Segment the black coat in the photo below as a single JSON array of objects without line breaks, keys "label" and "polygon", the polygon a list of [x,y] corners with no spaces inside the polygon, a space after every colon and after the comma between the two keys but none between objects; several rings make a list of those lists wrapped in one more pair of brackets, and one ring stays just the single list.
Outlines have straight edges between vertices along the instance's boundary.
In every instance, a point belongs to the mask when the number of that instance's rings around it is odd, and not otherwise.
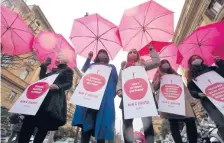
[{"label": "black coat", "polygon": [[[197,94],[202,93],[202,92],[198,86],[197,86],[192,80],[188,81],[188,88],[192,96],[197,99],[200,99],[201,103],[203,107],[209,115],[212,120],[219,126],[223,126],[224,124],[224,116],[222,114],[215,106],[207,97],[201,97]],[[224,62],[222,61],[218,62],[220,63],[216,63],[218,67],[211,66],[211,67],[206,68],[199,73],[198,72],[198,76],[210,71],[214,71],[218,73],[218,74],[224,78]]]},{"label": "black coat", "polygon": [[[64,124],[66,123],[67,110],[67,106],[66,99],[65,91],[71,88],[72,87],[73,79],[73,73],[72,69],[71,69],[64,64],[62,64],[57,67],[59,68],[53,69],[51,73],[46,74],[47,70],[47,68],[45,65],[41,65],[41,71],[40,69],[39,79],[42,79],[51,75],[59,73],[59,75],[56,79],[54,83],[55,84],[59,87],[59,90],[50,90],[44,100],[40,108],[37,113],[33,118],[34,122],[38,128],[46,128],[49,130],[57,130],[59,126],[63,126],[58,124],[55,119],[51,116],[49,112],[49,107],[58,108],[55,106],[61,106],[63,111],[63,118],[65,119],[65,123]],[[60,102],[59,104],[54,104],[56,100],[58,100],[59,98],[57,97],[60,97]],[[51,110],[50,112],[54,112],[55,115],[57,111],[58,110]]]}]

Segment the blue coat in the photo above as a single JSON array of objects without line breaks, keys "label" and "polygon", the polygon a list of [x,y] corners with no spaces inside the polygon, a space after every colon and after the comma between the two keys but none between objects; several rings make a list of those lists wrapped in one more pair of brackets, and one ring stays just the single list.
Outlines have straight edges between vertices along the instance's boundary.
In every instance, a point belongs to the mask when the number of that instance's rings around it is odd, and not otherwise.
[{"label": "blue coat", "polygon": [[[96,120],[94,120],[91,113],[87,112],[88,108],[80,106],[76,106],[76,108],[74,116],[72,121],[72,125],[82,127],[83,132],[95,129],[93,134],[94,134],[96,140],[114,140],[115,117],[115,110],[114,99],[116,95],[116,87],[118,79],[118,77],[116,69],[114,65],[108,65],[112,67],[112,70],[105,91],[101,104],[100,108],[96,116]],[[87,59],[83,67],[83,72],[85,72],[90,66],[95,64],[90,64],[91,60]]]}]

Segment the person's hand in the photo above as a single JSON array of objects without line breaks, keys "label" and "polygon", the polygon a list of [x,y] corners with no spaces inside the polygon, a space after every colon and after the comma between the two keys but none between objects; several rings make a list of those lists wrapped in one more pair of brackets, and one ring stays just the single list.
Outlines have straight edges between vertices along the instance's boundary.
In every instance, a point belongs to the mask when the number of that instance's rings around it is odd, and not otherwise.
[{"label": "person's hand", "polygon": [[51,90],[58,90],[59,88],[56,84],[52,84],[50,87]]},{"label": "person's hand", "polygon": [[122,95],[122,90],[118,90],[117,93],[117,94],[120,98]]},{"label": "person's hand", "polygon": [[51,58],[48,57],[44,63],[42,63],[46,66],[50,65],[51,63]]},{"label": "person's hand", "polygon": [[148,47],[150,51],[154,48],[152,44],[148,44]]},{"label": "person's hand", "polygon": [[126,65],[126,61],[123,61],[121,64],[121,69],[125,69],[124,68]]},{"label": "person's hand", "polygon": [[215,62],[219,62],[221,59],[219,56],[215,56],[214,59]]},{"label": "person's hand", "polygon": [[197,94],[201,97],[206,97],[207,95],[203,93],[199,93]]},{"label": "person's hand", "polygon": [[88,57],[91,59],[93,56],[93,52],[91,50],[88,54]]}]

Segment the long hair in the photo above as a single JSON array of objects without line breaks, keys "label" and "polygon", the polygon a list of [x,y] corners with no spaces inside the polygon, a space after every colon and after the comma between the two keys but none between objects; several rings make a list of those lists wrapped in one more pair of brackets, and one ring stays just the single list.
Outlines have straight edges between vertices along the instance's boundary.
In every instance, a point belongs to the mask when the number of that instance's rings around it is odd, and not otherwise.
[{"label": "long hair", "polygon": [[100,63],[100,61],[98,55],[102,52],[104,52],[107,56],[108,58],[106,62],[105,60],[105,64],[109,64],[109,56],[106,50],[102,49],[100,50],[99,50],[95,59],[94,58],[94,63]]},{"label": "long hair", "polygon": [[129,51],[127,56],[127,60],[128,62],[128,58],[130,51],[135,51],[137,55],[136,63],[137,62],[140,60],[140,56],[137,50],[136,49],[132,49],[130,50]]},{"label": "long hair", "polygon": [[[201,56],[197,55],[193,55],[189,58],[188,63],[188,69],[187,76],[187,80],[191,80],[197,77],[197,72],[196,74],[197,70],[196,72],[194,68],[192,65],[193,57],[197,56],[198,57],[201,59],[202,59],[202,63],[203,65],[204,61]],[[204,66],[201,66],[200,69],[201,71],[203,67],[204,69]]]},{"label": "long hair", "polygon": [[[165,60],[162,60],[158,70],[159,70],[159,72],[163,74],[164,73],[172,74],[176,74],[177,75],[178,74],[171,66],[170,62],[168,60],[164,59]],[[170,66],[170,67],[166,72],[162,67],[162,66],[164,63],[168,63]]]},{"label": "long hair", "polygon": [[[169,62],[169,61],[164,59],[164,60],[161,61],[160,65],[155,74],[152,82],[154,86],[154,82],[158,80],[158,79],[162,79],[161,78],[165,73],[178,75],[178,74],[171,66]],[[168,71],[164,71],[162,68],[162,64],[165,64],[163,63],[168,63],[170,65],[170,69],[169,67]]]}]

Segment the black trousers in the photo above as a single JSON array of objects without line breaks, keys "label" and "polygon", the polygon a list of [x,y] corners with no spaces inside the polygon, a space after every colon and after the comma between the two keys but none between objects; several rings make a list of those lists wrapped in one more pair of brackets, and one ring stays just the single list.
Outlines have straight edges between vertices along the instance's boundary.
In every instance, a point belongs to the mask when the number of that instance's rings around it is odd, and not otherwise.
[{"label": "black trousers", "polygon": [[[91,131],[82,132],[81,139],[81,143],[89,143],[91,136],[94,131],[93,130],[89,130]],[[105,140],[97,140],[97,143],[105,143]]]},{"label": "black trousers", "polygon": [[[23,124],[21,128],[19,136],[18,143],[29,143],[31,137],[34,131],[35,127],[35,125],[32,117],[25,117],[24,122],[23,120]],[[43,127],[44,128],[38,128],[38,130],[35,136],[34,141],[33,143],[43,143],[44,140],[48,132],[48,130]]]},{"label": "black trousers", "polygon": [[180,133],[179,126],[178,122],[184,122],[186,125],[187,136],[189,141],[189,143],[197,143],[197,129],[196,125],[195,120],[194,118],[188,118],[184,119],[169,119],[170,126],[171,132],[172,135],[175,142],[176,143],[182,143],[182,138]]},{"label": "black trousers", "polygon": [[[124,111],[122,110],[123,126],[123,131],[124,143],[132,143],[134,142],[133,133],[134,135],[133,126],[133,119],[124,119]],[[143,118],[142,118],[144,133],[146,139],[146,143],[154,143],[154,131],[152,121],[152,117],[145,117]]]}]

